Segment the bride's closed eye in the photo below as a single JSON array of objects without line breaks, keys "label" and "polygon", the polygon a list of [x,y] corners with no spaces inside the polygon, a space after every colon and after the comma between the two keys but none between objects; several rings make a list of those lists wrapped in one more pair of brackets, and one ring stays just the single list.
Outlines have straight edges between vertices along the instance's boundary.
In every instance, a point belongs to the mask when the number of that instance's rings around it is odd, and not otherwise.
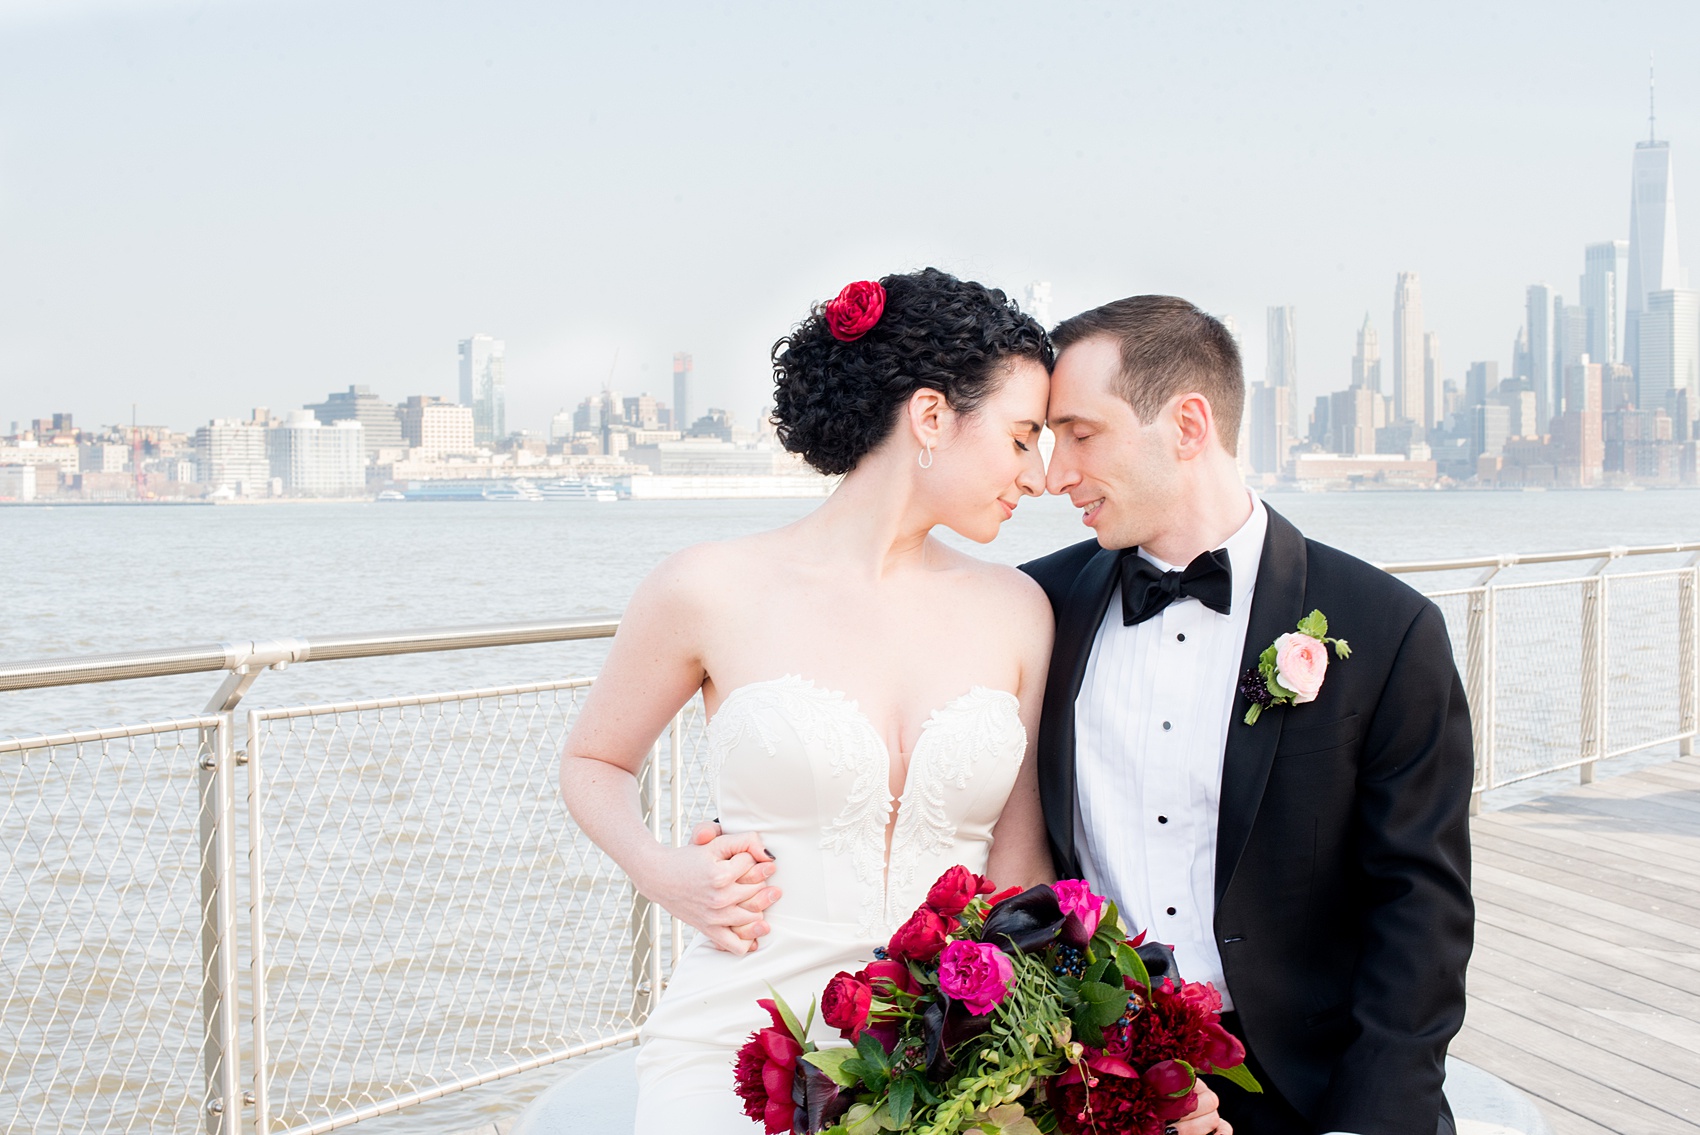
[{"label": "bride's closed eye", "polygon": [[1029,452],[1029,446],[1018,439],[1015,442],[1016,448],[1022,452]]}]

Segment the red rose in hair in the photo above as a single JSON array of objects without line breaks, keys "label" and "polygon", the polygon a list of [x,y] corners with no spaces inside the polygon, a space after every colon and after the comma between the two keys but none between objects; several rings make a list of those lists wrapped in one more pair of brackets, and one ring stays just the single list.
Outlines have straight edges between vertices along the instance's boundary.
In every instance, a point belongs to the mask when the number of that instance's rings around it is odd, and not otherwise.
[{"label": "red rose in hair", "polygon": [[891,959],[910,959],[923,962],[935,958],[944,947],[948,934],[956,927],[955,919],[939,914],[929,907],[923,906],[916,911],[894,934],[888,946],[888,953]]},{"label": "red rose in hair", "polygon": [[837,1028],[845,1038],[854,1041],[858,1038],[868,1021],[872,998],[872,991],[863,974],[853,975],[840,971],[830,981],[823,993],[821,1001],[822,1018],[829,1027]]},{"label": "red rose in hair", "polygon": [[944,872],[929,890],[925,903],[941,915],[952,916],[960,914],[974,897],[981,894],[989,894],[995,889],[993,884],[981,877],[970,872],[964,866],[956,865]]},{"label": "red rose in hair", "polygon": [[845,342],[853,341],[861,337],[879,321],[885,307],[886,293],[882,285],[875,281],[856,281],[844,287],[836,298],[825,305],[824,314],[828,329],[835,339]]},{"label": "red rose in hair", "polygon": [[778,1135],[792,1131],[796,1105],[793,1100],[793,1088],[802,1047],[785,1026],[773,1000],[761,999],[757,1003],[768,1011],[775,1024],[755,1032],[738,1052],[735,1070],[735,1091],[743,1101],[744,1112],[750,1119],[763,1124],[766,1135]]}]

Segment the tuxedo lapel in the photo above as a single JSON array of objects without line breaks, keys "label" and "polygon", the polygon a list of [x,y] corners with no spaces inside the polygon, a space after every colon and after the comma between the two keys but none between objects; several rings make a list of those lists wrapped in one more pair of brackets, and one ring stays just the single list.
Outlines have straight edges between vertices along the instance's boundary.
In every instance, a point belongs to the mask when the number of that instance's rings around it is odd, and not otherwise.
[{"label": "tuxedo lapel", "polygon": [[1120,552],[1101,549],[1089,559],[1072,584],[1058,614],[1057,628],[1041,722],[1040,770],[1048,833],[1055,848],[1067,851],[1070,864],[1057,863],[1058,868],[1078,875],[1073,846],[1076,774],[1075,703],[1095,638],[1115,585]]},{"label": "tuxedo lapel", "polygon": [[[1219,807],[1215,885],[1216,902],[1219,908],[1248,838],[1267,781],[1286,714],[1282,712],[1265,712],[1254,726],[1243,722],[1249,703],[1243,694],[1236,693],[1225,748]],[[1305,613],[1307,552],[1301,532],[1270,508],[1240,668],[1232,680],[1256,666],[1261,652],[1282,634],[1294,630]]]}]

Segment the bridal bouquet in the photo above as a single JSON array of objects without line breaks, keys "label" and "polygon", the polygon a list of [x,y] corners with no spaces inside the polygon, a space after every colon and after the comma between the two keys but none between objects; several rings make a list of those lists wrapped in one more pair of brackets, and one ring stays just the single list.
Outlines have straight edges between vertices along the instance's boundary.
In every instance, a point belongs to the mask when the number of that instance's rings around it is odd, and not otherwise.
[{"label": "bridal bouquet", "polygon": [[1212,985],[1179,982],[1168,948],[1127,939],[1113,905],[1078,879],[993,894],[993,884],[957,865],[940,877],[921,906],[863,970],[837,973],[818,1000],[823,1020],[851,1044],[820,1049],[806,1038],[816,1008],[802,1022],[778,995],[759,1001],[774,1023],[754,1034],[738,1053],[734,1084],[747,1114],[769,1133],[984,1135],[1159,1135],[1168,1123],[1196,1110],[1196,1074],[1218,1073],[1251,1091],[1262,1090],[1244,1065],[1244,1047],[1220,1025],[1221,999]]}]

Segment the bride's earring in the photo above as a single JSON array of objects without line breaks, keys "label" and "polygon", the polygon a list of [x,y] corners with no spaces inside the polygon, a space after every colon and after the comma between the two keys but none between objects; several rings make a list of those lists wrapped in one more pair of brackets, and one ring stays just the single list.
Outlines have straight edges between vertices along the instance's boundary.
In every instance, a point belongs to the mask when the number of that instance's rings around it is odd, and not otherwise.
[{"label": "bride's earring", "polygon": [[918,456],[918,464],[920,468],[925,469],[931,468],[933,464],[933,453],[932,446],[923,446],[921,453]]}]

